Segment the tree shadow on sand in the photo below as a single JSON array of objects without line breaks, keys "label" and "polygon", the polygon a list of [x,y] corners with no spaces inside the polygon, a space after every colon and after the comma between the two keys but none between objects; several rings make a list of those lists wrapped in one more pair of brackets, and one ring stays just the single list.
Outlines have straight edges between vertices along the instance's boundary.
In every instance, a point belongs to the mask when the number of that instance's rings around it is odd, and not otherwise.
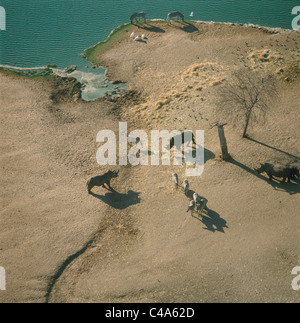
[{"label": "tree shadow on sand", "polygon": [[[204,224],[206,226],[202,229],[208,230],[212,232],[218,231],[224,233],[225,233],[224,228],[228,228],[226,219],[221,218],[219,214],[213,210],[207,207],[202,211],[206,213],[204,215],[203,213],[200,215],[195,211],[192,212],[192,217],[198,220]],[[193,199],[193,194],[196,192],[192,190],[188,190],[187,196],[189,200]],[[201,200],[202,198],[206,198],[200,196]]]},{"label": "tree shadow on sand", "polygon": [[108,205],[116,209],[122,210],[127,208],[132,205],[139,204],[141,200],[139,196],[140,194],[141,193],[130,190],[125,194],[124,193],[120,193],[114,190],[115,189],[110,189],[109,192],[104,194],[105,195],[96,194],[92,192],[90,192],[91,195],[97,198]]},{"label": "tree shadow on sand", "polygon": [[294,158],[295,161],[299,161],[300,159],[300,157],[294,155],[288,152],[284,151],[280,149],[269,145],[252,138],[248,137],[245,137],[249,140],[256,143],[268,148],[269,148],[284,154],[292,158]]},{"label": "tree shadow on sand", "polygon": [[291,195],[295,194],[300,193],[299,180],[300,179],[295,179],[292,181],[288,183],[288,182],[283,183],[277,179],[274,178],[271,180],[261,174],[259,174],[254,170],[243,164],[231,157],[228,161],[229,162],[243,169],[244,170],[260,179],[265,181],[272,186],[275,190],[289,193]]}]

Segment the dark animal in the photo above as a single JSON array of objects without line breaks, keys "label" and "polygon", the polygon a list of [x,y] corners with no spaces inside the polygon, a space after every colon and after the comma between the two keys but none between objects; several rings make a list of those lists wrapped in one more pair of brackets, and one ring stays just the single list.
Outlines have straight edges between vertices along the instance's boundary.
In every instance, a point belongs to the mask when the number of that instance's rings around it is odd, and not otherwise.
[{"label": "dark animal", "polygon": [[110,182],[112,178],[116,178],[118,175],[119,171],[113,171],[109,170],[109,171],[102,175],[97,176],[90,178],[87,182],[87,187],[89,194],[90,192],[90,190],[95,186],[101,186],[105,187],[104,184],[106,184],[111,189]]},{"label": "dark animal", "polygon": [[175,142],[178,137],[181,137],[181,140],[179,140],[182,144],[190,141],[189,138],[191,137],[192,142],[195,144],[196,144],[195,138],[193,132],[189,131],[185,131],[187,132],[183,132],[179,135],[177,135],[171,138],[170,141],[170,149],[174,146]]},{"label": "dark animal", "polygon": [[300,177],[299,170],[297,167],[291,167],[291,178],[297,177],[298,179]]},{"label": "dark animal", "polygon": [[167,15],[167,19],[165,20],[170,21],[172,19],[182,19],[180,20],[184,21],[184,15],[178,11],[174,12],[172,12]]},{"label": "dark animal", "polygon": [[273,177],[273,176],[281,178],[282,177],[283,178],[282,182],[284,183],[286,179],[287,178],[288,178],[288,182],[290,182],[291,178],[295,177],[295,176],[299,178],[299,171],[296,167],[280,166],[274,166],[273,164],[267,163],[263,163],[260,168],[254,170],[260,174],[260,173],[264,172],[268,174],[270,181]]},{"label": "dark animal", "polygon": [[146,22],[146,13],[144,12],[139,12],[137,13],[133,13],[130,17],[131,24],[133,24],[133,21],[135,18],[136,22],[138,18],[140,18],[144,19],[145,24]]}]

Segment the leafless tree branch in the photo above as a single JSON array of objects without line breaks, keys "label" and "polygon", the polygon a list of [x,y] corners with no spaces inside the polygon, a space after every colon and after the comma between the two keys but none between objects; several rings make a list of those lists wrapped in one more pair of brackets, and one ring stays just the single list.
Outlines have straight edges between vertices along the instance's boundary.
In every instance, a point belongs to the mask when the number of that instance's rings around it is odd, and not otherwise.
[{"label": "leafless tree branch", "polygon": [[233,115],[232,118],[241,120],[241,116],[243,118],[244,126],[243,137],[246,137],[249,124],[258,122],[258,121],[261,116],[264,121],[267,112],[273,99],[277,96],[276,86],[274,80],[270,77],[264,78],[249,69],[234,71],[231,76],[219,90],[218,97],[219,95],[218,104],[223,108],[230,107],[236,115]]}]

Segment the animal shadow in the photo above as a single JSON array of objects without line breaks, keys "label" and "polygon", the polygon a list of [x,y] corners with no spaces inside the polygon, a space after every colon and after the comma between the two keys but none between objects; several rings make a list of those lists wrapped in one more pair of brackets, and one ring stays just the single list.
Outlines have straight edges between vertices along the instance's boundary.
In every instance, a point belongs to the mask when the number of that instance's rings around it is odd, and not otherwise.
[{"label": "animal shadow", "polygon": [[138,23],[133,23],[134,25],[140,29],[147,30],[145,31],[152,32],[161,33],[165,33],[165,30],[162,29],[156,26],[150,24],[146,22],[147,23],[137,24]]},{"label": "animal shadow", "polygon": [[275,190],[284,192],[288,192],[291,195],[295,194],[300,193],[299,179],[292,179],[291,182],[286,182],[284,183],[278,179],[273,177],[272,179],[269,179],[265,177],[265,179],[274,189]]},{"label": "animal shadow", "polygon": [[[192,214],[192,217],[198,220],[204,224],[206,226],[202,229],[208,230],[212,232],[218,231],[224,233],[225,233],[224,228],[228,228],[226,219],[221,218],[219,214],[213,210],[206,207],[200,216],[199,216],[195,210]],[[187,196],[190,200],[193,199],[193,194],[196,192],[192,190],[188,190]],[[205,197],[200,197],[201,199]]]},{"label": "animal shadow", "polygon": [[135,40],[140,43],[143,43],[147,44],[147,41],[142,39],[138,39],[140,40]]},{"label": "animal shadow", "polygon": [[124,193],[120,193],[114,190],[115,189],[110,189],[110,192],[103,194],[105,195],[96,194],[92,192],[90,194],[95,197],[97,198],[106,204],[116,209],[122,210],[127,208],[132,205],[139,204],[141,200],[139,196],[141,192],[137,192],[130,190],[125,194]]},{"label": "animal shadow", "polygon": [[[185,156],[183,152],[181,157],[174,156],[175,159],[179,161],[177,162],[183,161],[181,162],[185,163],[189,161],[193,162],[194,160],[192,159],[196,157],[196,148],[194,147],[192,147],[192,150],[188,152],[187,151]],[[209,160],[215,158],[215,154],[211,151],[205,148],[204,149],[204,163],[205,163]]]},{"label": "animal shadow", "polygon": [[199,29],[193,24],[189,22],[187,22],[185,21],[180,23],[184,26],[180,27],[177,28],[180,29],[185,32],[189,33],[193,33],[199,31]]},{"label": "animal shadow", "polygon": [[[175,150],[176,148],[178,151],[182,151],[183,144],[186,143],[189,145],[187,147],[193,148],[190,151],[186,152],[186,156],[182,152],[182,157],[176,156],[173,157],[180,162],[185,162],[189,161],[193,162],[193,158],[197,157],[196,156],[196,149],[201,147],[195,143],[193,143],[193,140],[188,140],[188,138],[185,139],[184,136],[182,139],[182,134],[178,134],[178,135],[173,136],[170,142],[166,147],[165,145],[165,149],[170,150],[171,150],[173,146]],[[211,151],[205,148],[204,149],[204,163],[205,163],[209,160],[214,158],[215,154]],[[184,157],[188,158],[185,161]]]},{"label": "animal shadow", "polygon": [[[207,215],[203,215],[203,214],[199,217],[197,217],[193,215],[192,216],[197,219],[205,225],[205,226],[207,226],[202,229],[208,230],[212,232],[218,231],[224,233],[225,233],[224,228],[228,228],[226,220],[220,217],[220,215],[216,212],[208,208],[207,209]],[[201,216],[202,218],[202,219],[200,218]]]}]

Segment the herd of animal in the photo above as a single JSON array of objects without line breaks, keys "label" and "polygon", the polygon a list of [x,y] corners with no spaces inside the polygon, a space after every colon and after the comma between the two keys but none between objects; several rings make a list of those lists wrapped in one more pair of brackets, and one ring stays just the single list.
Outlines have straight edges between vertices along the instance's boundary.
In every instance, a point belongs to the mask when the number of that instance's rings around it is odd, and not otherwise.
[{"label": "herd of animal", "polygon": [[[130,17],[130,21],[132,25],[135,19],[136,22],[139,19],[143,19],[146,24],[146,13],[144,12],[134,12]],[[182,19],[180,20],[184,21],[184,16],[181,12],[177,11],[173,12],[168,13],[166,20],[169,22],[173,19]]]},{"label": "herd of animal", "polygon": [[[283,184],[287,178],[289,183],[291,179],[300,177],[299,170],[296,166],[278,166],[268,163],[263,163],[260,167],[254,170],[259,174],[264,172],[268,175],[270,180],[272,180],[274,176],[282,179]],[[87,187],[88,193],[91,193],[91,189],[96,186],[101,186],[112,190],[110,183],[112,179],[118,177],[119,171],[113,171],[109,170],[109,171],[102,175],[97,176],[90,178],[87,182]],[[194,192],[193,195],[193,199],[190,200],[188,205],[187,212],[191,211],[191,216],[193,213],[196,209],[197,214],[202,216],[204,209],[208,210],[207,205],[208,200],[200,197],[198,193]],[[185,195],[188,196],[189,190],[189,183],[187,179],[185,179],[182,184],[181,188],[182,188]],[[178,174],[173,172],[172,177],[172,181],[175,186],[176,191],[179,186]]]},{"label": "herd of animal", "polygon": [[[260,165],[260,167],[254,170],[259,174],[264,172],[268,175],[270,180],[274,177],[282,178],[283,184],[288,178],[288,182],[295,177],[299,178],[299,169],[294,166],[278,166],[268,163],[264,163]],[[102,175],[93,177],[88,180],[87,185],[88,192],[91,193],[91,189],[95,186],[101,186],[105,187],[105,183],[110,190],[111,188],[110,183],[111,179],[118,176],[119,171],[113,171],[109,170],[109,171]],[[207,199],[202,198],[196,193],[193,194],[193,199],[189,201],[189,205],[187,211],[193,213],[195,209],[198,214],[202,215],[203,210],[206,209],[207,211]],[[143,19],[146,24],[146,12],[135,12],[130,16],[130,20],[131,24],[139,19]],[[169,22],[173,19],[180,19],[184,22],[184,15],[178,11],[168,13],[166,20]],[[189,183],[187,179],[184,179],[182,187],[185,195],[187,196],[189,191]],[[179,186],[178,179],[178,175],[174,172],[172,175],[172,180],[175,186],[177,190]],[[174,138],[172,138],[173,141],[170,142],[170,149],[174,145]],[[192,136],[193,143],[196,143],[194,137]],[[182,142],[184,142],[183,133],[182,135]]]},{"label": "herd of animal", "polygon": [[[268,163],[264,163],[258,168],[254,170],[259,174],[264,172],[268,175],[270,180],[272,180],[274,176],[279,178],[283,177],[282,183],[284,183],[288,178],[288,182],[295,177],[299,178],[300,176],[298,168],[294,166],[290,167],[291,166],[278,166]],[[206,209],[207,211],[207,204],[208,200],[204,198],[200,198],[199,193],[193,193],[193,199],[189,201],[189,205],[186,212],[190,211],[192,215],[195,209],[198,215],[202,215],[203,210]],[[183,191],[187,196],[189,189],[189,183],[186,178],[183,182]],[[174,183],[177,191],[179,185],[177,173],[172,173],[172,180]]]},{"label": "herd of animal", "polygon": [[[193,212],[195,211],[195,207],[198,215],[202,215],[203,210],[206,209],[207,209],[207,204],[208,200],[204,198],[201,198],[197,192],[193,193],[193,199],[189,201],[189,205],[187,209],[187,212],[191,211],[191,215],[193,215]],[[189,183],[187,179],[185,179],[182,186],[184,193],[187,197],[189,190]],[[178,175],[177,173],[173,173],[172,176],[172,180],[175,185],[176,191],[178,188],[179,184],[178,179]]]}]

